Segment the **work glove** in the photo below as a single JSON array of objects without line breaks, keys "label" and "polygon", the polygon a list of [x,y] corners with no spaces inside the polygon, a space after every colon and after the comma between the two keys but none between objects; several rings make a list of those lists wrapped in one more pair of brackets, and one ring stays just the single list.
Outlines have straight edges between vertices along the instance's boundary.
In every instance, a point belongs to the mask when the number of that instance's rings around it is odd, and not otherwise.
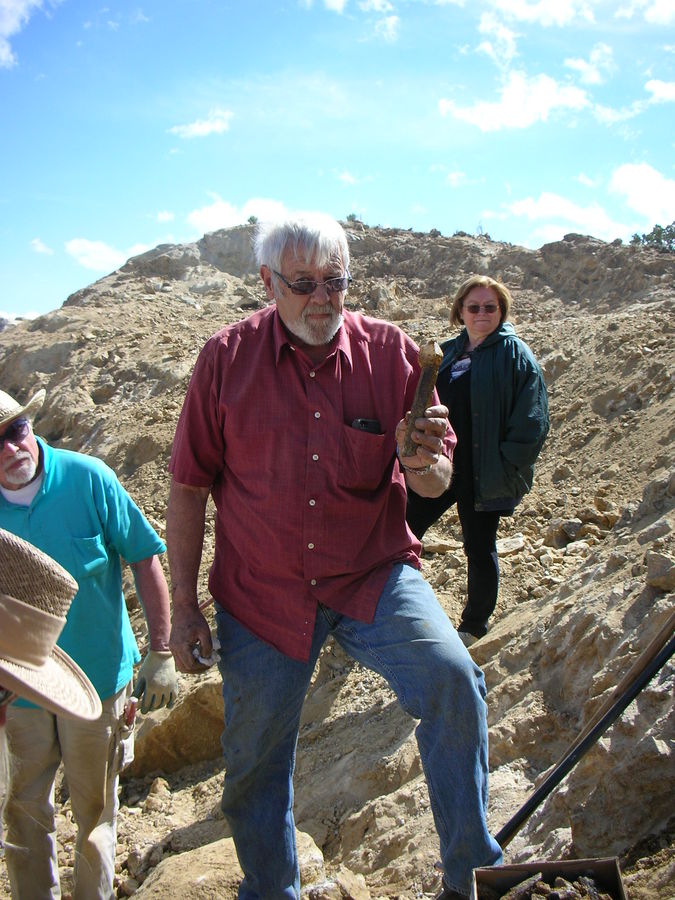
[{"label": "work glove", "polygon": [[134,687],[134,696],[138,698],[140,711],[144,713],[164,707],[171,708],[177,695],[177,676],[173,657],[171,651],[154,651],[150,650],[141,664]]}]

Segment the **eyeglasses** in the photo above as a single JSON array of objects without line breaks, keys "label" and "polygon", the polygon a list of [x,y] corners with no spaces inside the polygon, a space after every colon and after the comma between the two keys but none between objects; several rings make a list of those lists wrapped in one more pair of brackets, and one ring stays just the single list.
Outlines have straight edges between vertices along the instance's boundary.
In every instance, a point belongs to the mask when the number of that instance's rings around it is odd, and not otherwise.
[{"label": "eyeglasses", "polygon": [[319,282],[309,279],[302,279],[292,282],[288,281],[279,271],[272,270],[294,294],[307,296],[312,294],[319,286],[324,286],[328,294],[344,292],[352,281],[352,279],[348,272],[341,276],[332,277],[327,279],[323,282]]},{"label": "eyeglasses", "polygon": [[16,696],[14,692],[4,688],[0,687],[0,708],[10,703],[14,698]]},{"label": "eyeglasses", "polygon": [[492,314],[499,308],[498,304],[490,303],[483,304],[471,303],[463,307],[463,309],[473,315],[479,314],[481,310],[488,314]]},{"label": "eyeglasses", "polygon": [[9,424],[0,438],[0,451],[4,448],[6,442],[8,441],[15,444],[21,441],[28,435],[30,427],[28,420],[24,418],[19,418]]}]

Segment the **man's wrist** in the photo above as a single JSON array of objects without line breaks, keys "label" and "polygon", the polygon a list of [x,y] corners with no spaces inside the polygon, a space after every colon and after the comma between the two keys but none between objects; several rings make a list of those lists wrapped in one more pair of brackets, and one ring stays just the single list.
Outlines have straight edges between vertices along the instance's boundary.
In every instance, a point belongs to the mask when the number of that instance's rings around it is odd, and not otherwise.
[{"label": "man's wrist", "polygon": [[188,614],[199,608],[199,601],[198,592],[196,587],[184,587],[171,585],[171,605],[174,617],[178,613],[184,612]]},{"label": "man's wrist", "polygon": [[396,455],[400,466],[403,471],[409,474],[424,475],[428,474],[433,468],[432,463],[418,468],[410,466],[404,463],[398,444],[396,445]]}]

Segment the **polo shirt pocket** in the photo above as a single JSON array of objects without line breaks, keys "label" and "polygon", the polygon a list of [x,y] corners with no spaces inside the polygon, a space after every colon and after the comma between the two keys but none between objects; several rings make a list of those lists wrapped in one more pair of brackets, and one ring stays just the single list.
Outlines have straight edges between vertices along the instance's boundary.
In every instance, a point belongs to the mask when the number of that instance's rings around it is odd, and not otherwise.
[{"label": "polo shirt pocket", "polygon": [[72,549],[74,569],[71,573],[78,581],[82,578],[94,577],[104,570],[108,563],[108,552],[100,535],[88,538],[72,538]]},{"label": "polo shirt pocket", "polygon": [[377,489],[386,475],[389,481],[390,475],[389,463],[393,457],[394,445],[390,434],[374,434],[343,425],[342,430],[338,466],[338,483],[341,487],[353,490],[362,490],[371,491]]}]

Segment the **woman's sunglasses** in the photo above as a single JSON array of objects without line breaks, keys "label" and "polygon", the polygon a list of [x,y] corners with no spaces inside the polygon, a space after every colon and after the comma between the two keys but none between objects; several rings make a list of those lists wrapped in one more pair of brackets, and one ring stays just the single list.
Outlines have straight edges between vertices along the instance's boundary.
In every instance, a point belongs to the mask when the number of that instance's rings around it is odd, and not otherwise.
[{"label": "woman's sunglasses", "polygon": [[484,304],[470,303],[463,306],[463,309],[473,315],[476,315],[480,313],[481,309],[488,314],[492,314],[499,308],[497,304],[489,303]]}]

